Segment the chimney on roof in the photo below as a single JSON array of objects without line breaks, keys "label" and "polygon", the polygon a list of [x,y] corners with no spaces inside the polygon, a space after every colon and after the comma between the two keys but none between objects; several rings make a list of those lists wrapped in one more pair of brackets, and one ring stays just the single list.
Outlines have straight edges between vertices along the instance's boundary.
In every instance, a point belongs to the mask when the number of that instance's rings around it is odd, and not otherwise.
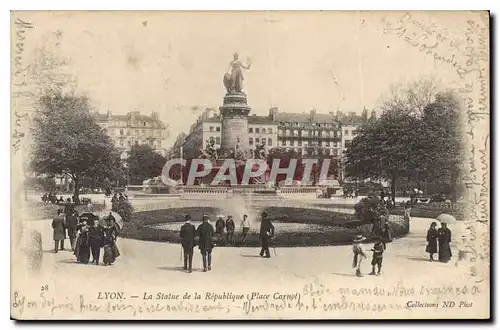
[{"label": "chimney on roof", "polygon": [[313,122],[315,121],[316,114],[316,110],[314,109],[313,108],[310,112],[310,121]]},{"label": "chimney on roof", "polygon": [[365,122],[368,118],[368,111],[365,106],[362,113],[362,117],[364,121],[365,119]]},{"label": "chimney on roof", "polygon": [[156,121],[159,120],[159,116],[158,112],[152,112],[152,116],[151,114],[152,119]]},{"label": "chimney on roof", "polygon": [[270,116],[272,121],[275,121],[277,116],[278,110],[278,108],[277,107],[273,107],[269,109],[269,116]]},{"label": "chimney on roof", "polygon": [[339,121],[341,120],[343,115],[342,114],[342,110],[341,112],[338,108],[337,110],[336,113],[336,120]]}]

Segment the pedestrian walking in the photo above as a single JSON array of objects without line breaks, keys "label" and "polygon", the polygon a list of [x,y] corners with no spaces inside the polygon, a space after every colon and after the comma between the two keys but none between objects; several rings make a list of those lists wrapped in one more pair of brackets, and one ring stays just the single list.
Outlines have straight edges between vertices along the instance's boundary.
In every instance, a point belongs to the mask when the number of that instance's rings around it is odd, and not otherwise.
[{"label": "pedestrian walking", "polygon": [[213,241],[214,229],[212,225],[208,222],[209,218],[207,214],[203,214],[203,222],[199,225],[197,229],[196,234],[199,238],[199,248],[202,255],[203,263],[203,271],[206,272],[211,270],[211,258],[212,250],[214,246]]},{"label": "pedestrian walking", "polygon": [[71,250],[74,251],[75,247],[75,243],[77,232],[78,218],[78,214],[75,209],[71,209],[66,217],[66,227],[68,236],[70,240]]},{"label": "pedestrian walking", "polygon": [[196,230],[195,226],[191,222],[191,216],[186,214],[185,219],[185,224],[182,225],[180,231],[181,242],[184,256],[184,270],[190,273],[192,272],[193,248],[194,250],[195,242]]},{"label": "pedestrian walking", "polygon": [[223,245],[222,244],[224,238],[223,237],[225,225],[225,223],[222,215],[218,215],[218,218],[215,225],[215,232],[218,242],[219,240],[219,245]]},{"label": "pedestrian walking", "polygon": [[60,246],[60,250],[64,250],[64,241],[66,237],[65,232],[64,221],[65,223],[65,217],[64,213],[62,209],[59,209],[55,218],[53,219],[52,224],[53,231],[54,249],[54,253],[57,253],[59,249],[59,244]]},{"label": "pedestrian walking", "polygon": [[362,260],[366,258],[367,257],[363,247],[362,242],[366,240],[365,236],[359,235],[353,240],[353,262],[352,267],[357,269],[356,270],[356,276],[361,277],[363,276],[361,272],[361,268]]},{"label": "pedestrian walking", "polygon": [[233,219],[232,215],[228,215],[228,217],[225,224],[226,228],[226,240],[228,244],[232,244],[234,243],[233,239],[235,230],[235,223]]},{"label": "pedestrian walking", "polygon": [[89,228],[89,243],[92,255],[92,259],[91,263],[96,263],[94,264],[99,265],[100,255],[100,251],[104,244],[103,239],[104,241],[104,233],[103,228],[98,221],[94,221],[93,224]]},{"label": "pedestrian walking", "polygon": [[260,235],[259,235],[261,243],[261,251],[259,255],[262,257],[267,258],[271,258],[269,248],[271,238],[274,237],[275,228],[268,217],[268,216],[266,212],[262,212],[261,216],[262,220],[261,219]]},{"label": "pedestrian walking", "polygon": [[436,222],[432,222],[429,229],[428,228],[426,240],[427,240],[426,252],[429,253],[429,261],[431,262],[435,261],[433,255],[438,252],[437,247],[437,242],[438,232],[436,229],[437,224]]},{"label": "pedestrian walking", "polygon": [[451,238],[451,232],[446,223],[443,222],[437,232],[438,236],[438,245],[439,243],[438,257],[439,261],[445,263],[449,262],[452,256],[451,247],[450,248]]},{"label": "pedestrian walking", "polygon": [[242,224],[241,222],[242,231],[242,235],[241,242],[243,243],[245,240],[247,236],[250,229],[250,225],[248,219],[247,220],[248,216],[249,215],[245,214],[243,216]]},{"label": "pedestrian walking", "polygon": [[[368,275],[375,275],[379,276],[380,275],[382,266],[384,249],[385,249],[383,245],[383,240],[379,238],[372,249],[371,250],[373,253],[371,265],[372,265],[372,270],[370,274]],[[377,265],[378,270],[375,274],[375,269]]]}]

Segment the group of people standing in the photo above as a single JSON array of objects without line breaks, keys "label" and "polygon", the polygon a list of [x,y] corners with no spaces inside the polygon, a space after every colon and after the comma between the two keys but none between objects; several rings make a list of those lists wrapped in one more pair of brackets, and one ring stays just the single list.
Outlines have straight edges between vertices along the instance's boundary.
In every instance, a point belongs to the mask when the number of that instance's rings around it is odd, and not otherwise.
[{"label": "group of people standing", "polygon": [[[52,222],[54,246],[54,253],[65,250],[64,243],[67,235],[69,238],[72,251],[76,257],[77,262],[85,264],[92,263],[99,264],[101,248],[104,249],[103,261],[105,265],[111,265],[120,254],[116,244],[116,240],[118,236],[119,228],[112,214],[111,213],[100,221],[99,217],[91,213],[83,213],[79,216],[73,205],[69,202],[64,209],[59,209],[56,216]],[[89,259],[92,254],[92,260]]]},{"label": "group of people standing", "polygon": [[451,241],[451,230],[448,228],[446,223],[441,223],[441,228],[437,229],[436,230],[437,224],[436,222],[432,222],[429,229],[427,233],[427,241],[426,252],[429,253],[429,261],[431,262],[435,261],[434,258],[434,254],[438,252],[438,261],[446,263],[450,261],[452,254],[450,245]]},{"label": "group of people standing", "polygon": [[[234,233],[235,223],[230,215],[225,223],[222,217],[218,217],[215,230],[209,219],[208,214],[203,214],[202,218],[203,222],[197,228],[192,224],[190,215],[185,215],[185,223],[181,226],[180,233],[182,247],[184,258],[184,270],[191,274],[194,248],[197,244],[202,255],[203,267],[203,271],[206,272],[212,270],[212,250],[217,244],[223,240],[223,229],[226,228],[227,232],[226,238],[228,242],[232,241]],[[274,236],[274,227],[266,212],[261,213],[262,218],[259,236],[262,248],[259,256],[266,258],[270,258],[269,245],[270,247],[270,241]],[[248,233],[250,227],[248,221],[248,216],[244,214],[242,225],[243,233],[242,242]]]},{"label": "group of people standing", "polygon": [[[220,245],[233,245],[235,242],[234,237],[236,226],[232,215],[228,215],[226,220],[224,222],[223,216],[219,215],[217,220],[215,224],[215,233]],[[247,236],[250,229],[250,224],[248,220],[248,215],[244,214],[243,219],[241,225],[241,236],[240,243],[244,242]],[[226,234],[224,238],[224,230]]]}]

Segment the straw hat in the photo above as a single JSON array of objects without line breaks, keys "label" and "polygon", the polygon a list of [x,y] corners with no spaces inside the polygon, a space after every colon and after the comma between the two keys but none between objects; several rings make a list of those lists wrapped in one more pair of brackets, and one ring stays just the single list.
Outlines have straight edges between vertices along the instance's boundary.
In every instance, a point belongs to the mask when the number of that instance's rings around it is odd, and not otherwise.
[{"label": "straw hat", "polygon": [[365,239],[367,238],[362,235],[357,235],[355,239],[353,241],[354,243],[361,242],[365,240],[367,240]]}]

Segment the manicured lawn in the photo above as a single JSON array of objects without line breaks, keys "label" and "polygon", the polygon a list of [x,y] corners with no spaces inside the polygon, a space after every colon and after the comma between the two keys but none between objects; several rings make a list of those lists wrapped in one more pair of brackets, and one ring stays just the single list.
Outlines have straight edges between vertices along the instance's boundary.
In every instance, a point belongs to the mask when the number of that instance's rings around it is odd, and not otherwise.
[{"label": "manicured lawn", "polygon": [[[322,225],[319,229],[315,226],[285,231],[276,230],[272,244],[277,247],[314,246],[351,244],[354,237],[359,234],[366,236],[369,243],[373,238],[371,231],[371,225],[361,223],[354,215],[320,210],[274,207],[268,207],[263,210],[268,213],[269,217],[279,222],[296,223],[303,223],[317,225]],[[134,213],[131,222],[125,224],[119,236],[128,238],[151,241],[158,241],[174,243],[180,243],[179,231],[149,227],[154,224],[174,222],[184,222],[184,214],[190,214],[194,221],[199,221],[203,213],[208,213],[213,223],[220,212],[217,208],[205,207],[189,207],[187,208],[177,208]],[[260,246],[259,234],[255,232],[250,232],[244,243],[240,243],[241,235],[238,224],[234,239],[236,246],[244,246],[255,247]],[[396,224],[391,224],[393,237],[402,237],[405,233],[405,228]],[[224,239],[215,243],[220,246],[225,245]]]}]

